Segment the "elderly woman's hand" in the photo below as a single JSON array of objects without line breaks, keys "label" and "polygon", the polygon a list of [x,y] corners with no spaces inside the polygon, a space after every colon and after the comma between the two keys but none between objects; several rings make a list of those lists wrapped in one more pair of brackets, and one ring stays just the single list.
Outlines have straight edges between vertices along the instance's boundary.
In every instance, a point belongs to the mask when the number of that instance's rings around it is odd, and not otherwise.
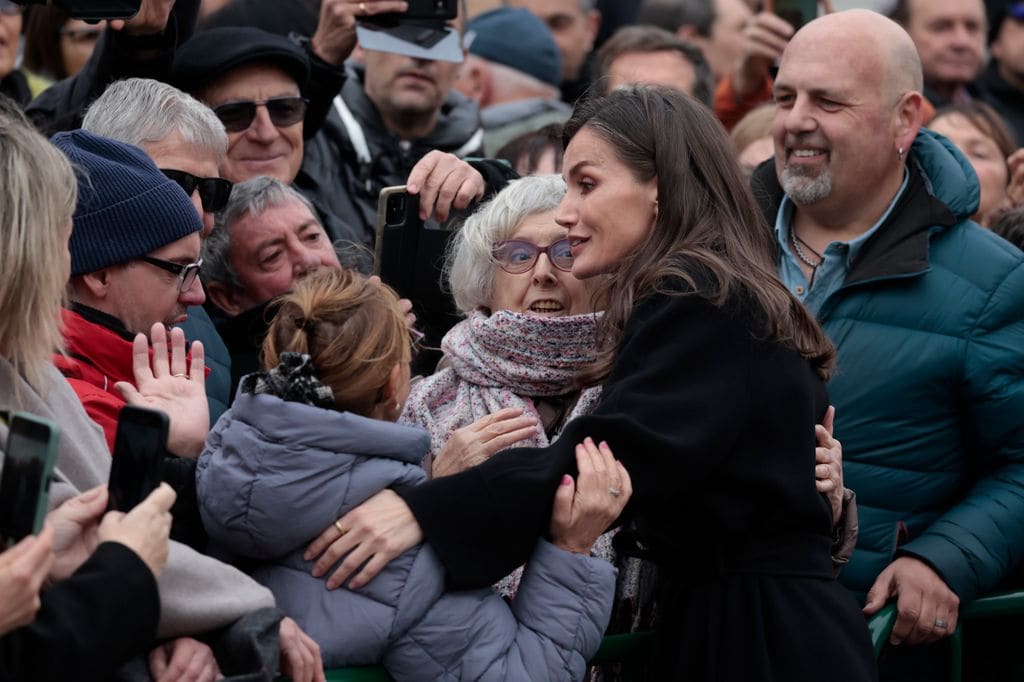
[{"label": "elderly woman's hand", "polygon": [[576,446],[576,456],[579,475],[576,482],[568,475],[564,476],[555,496],[550,530],[553,543],[563,550],[587,555],[596,541],[620,515],[632,493],[631,480],[623,465],[615,459],[608,445],[602,442],[598,448],[588,437],[583,443]]},{"label": "elderly woman's hand", "polygon": [[816,445],[815,455],[816,463],[815,470],[816,486],[818,491],[826,495],[832,511],[833,526],[841,519],[844,492],[842,462],[842,446],[840,442],[832,437],[835,410],[833,406],[829,406],[822,424],[815,425]]},{"label": "elderly woman's hand", "polygon": [[524,415],[522,408],[505,408],[480,419],[465,427],[454,431],[442,450],[432,461],[431,476],[436,478],[457,473],[477,465],[490,458],[494,454],[536,434],[540,424],[535,417]]}]

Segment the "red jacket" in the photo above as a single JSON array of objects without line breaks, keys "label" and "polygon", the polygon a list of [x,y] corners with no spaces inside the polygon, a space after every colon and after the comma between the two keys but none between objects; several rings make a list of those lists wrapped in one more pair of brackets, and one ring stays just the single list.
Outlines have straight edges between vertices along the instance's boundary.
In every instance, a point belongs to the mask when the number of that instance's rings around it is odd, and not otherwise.
[{"label": "red jacket", "polygon": [[111,328],[88,320],[74,310],[62,309],[62,316],[65,324],[64,335],[67,355],[56,354],[53,361],[66,378],[81,401],[88,415],[103,428],[109,447],[112,452],[120,410],[126,403],[114,386],[116,382],[123,381],[134,383],[132,363],[132,342]]}]

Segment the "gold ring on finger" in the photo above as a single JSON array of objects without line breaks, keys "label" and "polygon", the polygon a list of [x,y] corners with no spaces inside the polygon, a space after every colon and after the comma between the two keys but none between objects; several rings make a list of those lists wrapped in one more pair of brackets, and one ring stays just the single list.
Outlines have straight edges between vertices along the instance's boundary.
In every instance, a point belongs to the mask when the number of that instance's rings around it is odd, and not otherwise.
[{"label": "gold ring on finger", "polygon": [[183,378],[187,380],[191,379],[190,378],[187,374],[183,373],[176,373],[171,375],[174,377],[179,378]]},{"label": "gold ring on finger", "polygon": [[360,2],[358,5],[360,12],[360,13],[364,15],[368,13],[368,11],[365,2]]},{"label": "gold ring on finger", "polygon": [[340,522],[340,519],[336,519],[338,520],[335,520],[334,525],[339,532],[341,536],[345,535],[347,532],[342,526]]}]

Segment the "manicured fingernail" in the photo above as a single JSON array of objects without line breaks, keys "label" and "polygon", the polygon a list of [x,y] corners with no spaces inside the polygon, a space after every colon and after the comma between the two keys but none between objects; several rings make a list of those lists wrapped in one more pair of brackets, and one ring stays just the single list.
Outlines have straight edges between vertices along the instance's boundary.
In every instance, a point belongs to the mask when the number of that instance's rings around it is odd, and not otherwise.
[{"label": "manicured fingernail", "polygon": [[565,486],[571,485],[572,481],[572,478],[568,475],[563,475],[560,485]]}]

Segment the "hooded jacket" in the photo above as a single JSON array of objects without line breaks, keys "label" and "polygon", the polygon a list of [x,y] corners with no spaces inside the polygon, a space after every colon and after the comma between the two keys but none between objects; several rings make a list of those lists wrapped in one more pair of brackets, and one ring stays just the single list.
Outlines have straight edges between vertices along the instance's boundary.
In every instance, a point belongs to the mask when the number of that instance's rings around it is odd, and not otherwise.
[{"label": "hooded jacket", "polygon": [[[837,367],[828,389],[836,409],[835,434],[843,443],[845,484],[857,493],[860,520],[858,547],[839,579],[856,593],[866,593],[880,572],[897,556],[913,556],[932,566],[964,603],[989,590],[1024,558],[1024,315],[1024,253],[968,219],[978,206],[978,181],[968,162],[945,137],[922,129],[909,152],[909,184],[884,224],[865,244],[839,290],[823,302],[818,317],[838,351]],[[783,194],[771,160],[755,171],[752,188],[769,223],[773,225]]]},{"label": "hooded jacket", "polygon": [[429,546],[420,545],[392,561],[373,581],[358,591],[324,589],[324,579],[311,576],[312,563],[302,557],[308,543],[335,520],[383,488],[415,485],[426,478],[418,463],[429,447],[429,436],[424,430],[284,400],[271,395],[241,392],[211,433],[196,472],[203,517],[213,542],[231,553],[261,562],[252,575],[273,591],[280,607],[320,644],[326,667],[366,664],[382,661],[394,679],[445,679],[502,680],[583,679],[587,660],[596,650],[609,617],[615,578],[614,567],[599,559],[561,551],[543,540],[538,542],[524,582],[511,608],[491,590],[451,593],[444,592],[444,569]]}]

